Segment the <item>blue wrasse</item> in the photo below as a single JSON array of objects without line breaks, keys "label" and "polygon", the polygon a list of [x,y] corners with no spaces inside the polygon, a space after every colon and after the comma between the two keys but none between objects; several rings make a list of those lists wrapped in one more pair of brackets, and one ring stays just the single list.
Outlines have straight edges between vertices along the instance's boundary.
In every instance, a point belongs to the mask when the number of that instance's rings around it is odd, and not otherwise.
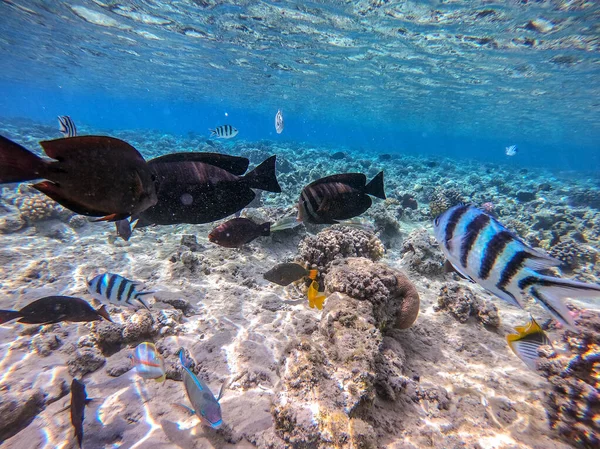
[{"label": "blue wrasse", "polygon": [[110,273],[105,273],[95,277],[91,280],[87,280],[88,288],[88,292],[96,299],[104,303],[109,302],[119,306],[127,306],[132,307],[136,304],[132,301],[138,301],[144,307],[149,310],[147,304],[143,301],[142,296],[155,293],[154,291],[138,291],[138,288],[141,284],[123,277],[119,275]]},{"label": "blue wrasse", "polygon": [[514,327],[518,334],[511,334],[507,335],[507,342],[510,348],[531,370],[536,371],[538,361],[540,357],[538,353],[538,348],[544,345],[548,345],[552,346],[549,339],[535,319],[531,318],[529,323],[525,326],[520,326]]},{"label": "blue wrasse", "polygon": [[158,352],[154,344],[149,342],[143,342],[136,347],[131,357],[137,373],[141,377],[145,379],[154,379],[158,382],[163,382],[166,377],[163,357]]},{"label": "blue wrasse", "polygon": [[205,424],[215,429],[219,428],[223,423],[219,401],[222,395],[223,389],[223,385],[216,399],[208,386],[208,385],[196,376],[189,368],[190,363],[184,359],[184,351],[182,348],[179,353],[179,358],[183,368],[183,380],[188,398],[194,409],[189,411],[194,414]]},{"label": "blue wrasse", "polygon": [[590,284],[543,275],[536,271],[560,265],[560,261],[530,247],[487,213],[471,205],[459,204],[449,209],[434,219],[434,234],[447,259],[459,273],[482,286],[486,290],[511,304],[521,307],[524,295],[528,293],[558,320],[568,326],[573,326],[574,322],[563,300],[570,297],[585,299],[600,299],[600,285]]}]

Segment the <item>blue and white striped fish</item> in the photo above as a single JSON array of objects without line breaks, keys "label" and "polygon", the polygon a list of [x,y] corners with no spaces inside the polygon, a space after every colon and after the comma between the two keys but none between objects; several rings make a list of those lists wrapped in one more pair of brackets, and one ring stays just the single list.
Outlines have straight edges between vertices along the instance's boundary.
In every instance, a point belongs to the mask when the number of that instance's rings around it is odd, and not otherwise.
[{"label": "blue and white striped fish", "polygon": [[225,139],[229,139],[235,137],[238,133],[237,129],[230,125],[224,125],[216,127],[215,129],[208,129],[211,133],[210,137],[214,136]]},{"label": "blue and white striped fish", "polygon": [[75,137],[77,134],[77,130],[75,124],[72,119],[68,116],[58,116],[59,126],[59,131],[66,137]]},{"label": "blue and white striped fish", "polygon": [[154,291],[147,291],[141,292],[136,289],[141,284],[130,280],[116,274],[104,273],[93,278],[87,281],[89,293],[96,299],[104,303],[109,302],[121,306],[128,306],[132,307],[135,305],[132,301],[137,300],[144,307],[149,310],[149,308],[142,299],[142,296],[154,293]]},{"label": "blue and white striped fish", "polygon": [[535,271],[561,265],[560,261],[530,247],[491,216],[473,206],[460,204],[444,212],[434,220],[434,234],[447,259],[459,273],[482,286],[486,290],[511,304],[521,307],[524,295],[528,292],[561,323],[570,326],[574,324],[571,316],[563,301],[565,298],[574,297],[582,299],[600,299],[600,286],[543,275]]}]

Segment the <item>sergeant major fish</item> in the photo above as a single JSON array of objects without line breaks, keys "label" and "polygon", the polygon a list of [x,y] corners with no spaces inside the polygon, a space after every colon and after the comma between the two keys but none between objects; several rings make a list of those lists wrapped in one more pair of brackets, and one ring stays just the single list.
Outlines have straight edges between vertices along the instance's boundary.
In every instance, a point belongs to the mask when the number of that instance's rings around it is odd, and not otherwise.
[{"label": "sergeant major fish", "polygon": [[230,139],[234,137],[238,134],[238,130],[230,125],[223,125],[217,127],[214,129],[208,129],[211,133],[210,137],[214,137],[214,136],[225,139]]},{"label": "sergeant major fish", "polygon": [[145,379],[154,379],[158,382],[163,382],[166,377],[163,357],[159,354],[154,344],[149,342],[143,342],[138,345],[131,356],[132,361],[139,376]]},{"label": "sergeant major fish", "polygon": [[278,110],[276,115],[275,118],[275,126],[277,134],[281,134],[284,128],[284,120],[283,115],[281,110]]},{"label": "sergeant major fish", "polygon": [[518,334],[511,334],[507,335],[507,341],[510,348],[531,370],[536,371],[538,361],[540,357],[538,353],[538,348],[544,345],[552,346],[549,339],[535,319],[531,318],[530,322],[525,326],[520,326],[514,327]]},{"label": "sergeant major fish", "polygon": [[72,119],[68,116],[58,116],[59,126],[59,131],[62,133],[64,137],[75,137],[77,134],[77,130],[75,124]]},{"label": "sergeant major fish", "polygon": [[220,390],[218,397],[214,397],[207,384],[197,377],[189,368],[189,361],[184,361],[184,351],[182,347],[179,353],[179,357],[183,370],[183,380],[188,398],[194,409],[188,409],[191,413],[196,415],[200,419],[202,423],[207,425],[215,429],[219,428],[223,423],[222,419],[221,408],[219,402],[223,392],[223,385]]},{"label": "sergeant major fish", "polygon": [[149,310],[149,308],[142,299],[142,296],[155,293],[154,291],[145,291],[141,292],[136,289],[141,284],[116,274],[104,273],[93,278],[87,281],[89,293],[96,299],[102,302],[109,302],[121,306],[127,306],[134,307],[133,300],[137,301],[144,307]]},{"label": "sergeant major fish", "polygon": [[528,292],[559,321],[569,326],[574,325],[571,315],[563,302],[563,298],[574,297],[585,299],[600,299],[600,285],[590,284],[543,275],[535,271],[561,265],[560,261],[530,247],[488,214],[474,206],[459,204],[449,209],[434,219],[434,230],[435,236],[446,257],[459,273],[477,283],[490,292],[509,303],[522,308],[523,295]]}]

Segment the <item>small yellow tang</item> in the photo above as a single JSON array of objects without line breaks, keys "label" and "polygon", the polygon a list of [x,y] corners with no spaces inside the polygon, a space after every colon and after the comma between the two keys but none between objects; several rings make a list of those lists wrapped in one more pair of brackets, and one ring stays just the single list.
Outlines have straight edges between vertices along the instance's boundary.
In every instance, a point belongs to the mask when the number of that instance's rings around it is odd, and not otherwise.
[{"label": "small yellow tang", "polygon": [[157,350],[153,343],[143,342],[136,347],[131,357],[138,375],[145,379],[154,379],[158,382],[163,382],[166,377],[164,364],[164,360]]},{"label": "small yellow tang", "polygon": [[313,280],[309,287],[307,294],[309,305],[312,308],[316,308],[322,311],[326,295],[322,292],[318,291],[319,286],[317,282]]}]

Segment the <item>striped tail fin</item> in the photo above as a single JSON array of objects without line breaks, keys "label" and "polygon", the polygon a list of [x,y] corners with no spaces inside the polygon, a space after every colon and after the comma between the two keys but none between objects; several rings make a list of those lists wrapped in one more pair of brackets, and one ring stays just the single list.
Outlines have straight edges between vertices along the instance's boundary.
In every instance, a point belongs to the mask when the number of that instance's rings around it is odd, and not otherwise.
[{"label": "striped tail fin", "polygon": [[519,287],[524,291],[529,289],[533,297],[557,319],[566,326],[573,328],[574,322],[569,311],[564,302],[565,298],[590,299],[596,299],[600,300],[600,285],[591,284],[575,281],[536,274],[526,277],[519,281]]},{"label": "striped tail fin", "polygon": [[150,310],[150,309],[146,303],[142,300],[142,296],[156,293],[156,291],[145,291],[143,292],[136,292],[135,296],[133,297],[137,300],[148,310]]}]

